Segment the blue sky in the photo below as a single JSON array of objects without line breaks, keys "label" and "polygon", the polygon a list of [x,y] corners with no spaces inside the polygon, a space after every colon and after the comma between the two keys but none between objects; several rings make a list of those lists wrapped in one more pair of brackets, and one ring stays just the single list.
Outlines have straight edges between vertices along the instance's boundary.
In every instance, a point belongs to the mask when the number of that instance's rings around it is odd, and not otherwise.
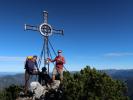
[{"label": "blue sky", "polygon": [[[89,65],[98,69],[132,69],[133,67],[133,34],[133,1],[129,0],[1,0],[0,3],[0,68],[2,73],[6,71],[11,72],[24,72],[23,65],[24,67],[24,61],[26,56],[35,54],[39,56],[41,51],[43,39],[39,32],[29,31],[24,31],[24,24],[39,25],[43,22],[42,12],[46,9],[49,13],[49,18],[48,23],[58,29],[63,28],[65,36],[51,35],[50,39],[53,45],[56,50],[61,49],[63,50],[63,54],[66,59],[66,68],[71,71],[75,70],[79,70],[87,65]],[[53,65],[51,65],[50,70],[53,70]]]}]

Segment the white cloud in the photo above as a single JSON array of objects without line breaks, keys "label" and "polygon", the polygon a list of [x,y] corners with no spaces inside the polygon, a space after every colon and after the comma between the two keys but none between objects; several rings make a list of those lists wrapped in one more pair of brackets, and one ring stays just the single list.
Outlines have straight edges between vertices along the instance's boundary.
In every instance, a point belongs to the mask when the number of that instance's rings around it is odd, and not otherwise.
[{"label": "white cloud", "polygon": [[115,57],[124,56],[133,56],[133,53],[127,52],[118,52],[114,53],[108,53],[103,56],[111,57]]},{"label": "white cloud", "polygon": [[0,56],[0,62],[5,61],[9,62],[10,61],[18,62],[25,61],[26,57],[21,57],[9,56]]}]

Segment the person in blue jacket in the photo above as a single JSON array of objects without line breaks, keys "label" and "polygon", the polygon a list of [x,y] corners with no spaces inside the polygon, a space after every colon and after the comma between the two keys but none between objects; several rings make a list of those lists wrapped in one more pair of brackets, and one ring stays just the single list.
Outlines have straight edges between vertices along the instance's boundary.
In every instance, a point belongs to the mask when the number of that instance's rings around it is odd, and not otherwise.
[{"label": "person in blue jacket", "polygon": [[26,95],[27,93],[29,84],[29,80],[31,75],[38,75],[39,71],[38,65],[37,62],[37,56],[35,55],[33,56],[31,56],[27,57],[25,64],[25,82],[24,91]]}]

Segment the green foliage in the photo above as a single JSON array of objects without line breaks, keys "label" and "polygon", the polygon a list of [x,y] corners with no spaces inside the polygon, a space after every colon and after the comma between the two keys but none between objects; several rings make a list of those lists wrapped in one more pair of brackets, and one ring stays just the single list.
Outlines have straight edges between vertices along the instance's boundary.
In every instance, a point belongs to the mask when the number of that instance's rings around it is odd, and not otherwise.
[{"label": "green foliage", "polygon": [[73,74],[73,75],[68,72],[64,72],[64,79],[63,83],[64,91],[63,100],[128,100],[128,97],[125,95],[127,91],[127,89],[124,83],[117,80],[114,80],[109,76],[107,74],[96,71],[96,69],[92,69],[88,66],[82,70],[78,73]]},{"label": "green foliage", "polygon": [[15,100],[17,98],[19,93],[22,89],[20,86],[14,85],[13,85],[9,86],[9,87],[4,89],[4,90],[0,92],[0,100]]}]

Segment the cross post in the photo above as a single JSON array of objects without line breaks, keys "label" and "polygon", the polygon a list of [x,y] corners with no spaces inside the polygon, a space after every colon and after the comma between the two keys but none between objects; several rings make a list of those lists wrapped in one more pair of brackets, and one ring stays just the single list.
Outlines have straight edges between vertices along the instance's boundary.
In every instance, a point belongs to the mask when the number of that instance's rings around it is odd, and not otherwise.
[{"label": "cross post", "polygon": [[26,24],[24,25],[25,29],[25,30],[29,30],[36,31],[40,32],[44,39],[44,51],[43,49],[44,54],[43,52],[44,56],[43,55],[44,59],[44,68],[45,66],[48,70],[48,75],[49,73],[49,61],[48,63],[47,58],[49,58],[49,50],[48,43],[49,45],[48,41],[49,37],[50,36],[54,34],[57,34],[64,35],[64,34],[63,30],[59,30],[55,29],[49,24],[48,23],[48,13],[49,12],[45,11],[43,13],[43,23],[38,26],[30,25]]}]

